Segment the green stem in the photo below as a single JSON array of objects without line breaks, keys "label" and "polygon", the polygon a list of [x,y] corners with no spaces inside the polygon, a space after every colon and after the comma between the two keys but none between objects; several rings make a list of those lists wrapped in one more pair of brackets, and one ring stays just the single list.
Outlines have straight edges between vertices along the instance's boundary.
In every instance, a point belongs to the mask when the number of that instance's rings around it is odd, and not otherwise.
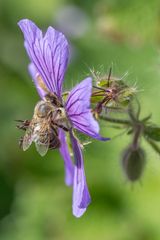
[{"label": "green stem", "polygon": [[118,119],[104,116],[101,115],[100,118],[102,120],[114,123],[126,125],[130,125],[131,124],[129,120],[122,119]]},{"label": "green stem", "polygon": [[144,128],[142,124],[141,123],[137,123],[137,125],[136,123],[133,129],[134,129],[134,135],[132,144],[132,148],[135,150],[138,149],[139,145],[140,138],[143,131],[143,127]]}]

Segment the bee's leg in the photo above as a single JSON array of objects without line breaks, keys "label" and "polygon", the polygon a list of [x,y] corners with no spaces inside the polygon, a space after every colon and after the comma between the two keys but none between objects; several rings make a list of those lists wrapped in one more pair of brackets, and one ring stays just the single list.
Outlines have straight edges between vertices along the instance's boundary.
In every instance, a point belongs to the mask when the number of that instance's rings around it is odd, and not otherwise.
[{"label": "bee's leg", "polygon": [[23,141],[23,137],[22,136],[19,140],[19,146],[22,150]]},{"label": "bee's leg", "polygon": [[55,124],[56,126],[63,129],[63,130],[68,132],[70,130],[68,128],[64,126],[59,124]]},{"label": "bee's leg", "polygon": [[16,122],[22,123],[16,126],[19,130],[20,129],[26,131],[26,130],[30,124],[30,121],[28,120],[16,120]]},{"label": "bee's leg", "polygon": [[59,127],[63,129],[63,130],[68,132],[70,130],[68,128],[63,126],[64,125],[58,125]]},{"label": "bee's leg", "polygon": [[51,136],[49,144],[49,148],[50,150],[55,149],[60,147],[60,141],[58,137],[58,132],[56,128],[55,130],[55,126],[51,126],[51,128],[53,132],[50,136]]},{"label": "bee's leg", "polygon": [[60,124],[56,123],[52,121],[51,123],[52,125],[52,129],[56,130],[54,128],[55,126],[63,129],[63,130],[68,132],[70,130],[68,128]]},{"label": "bee's leg", "polygon": [[30,124],[30,120],[14,120],[17,122],[22,123],[28,125]]},{"label": "bee's leg", "polygon": [[55,125],[52,124],[51,127],[52,130],[57,137],[58,135],[57,129],[55,129]]},{"label": "bee's leg", "polygon": [[62,103],[60,102],[55,94],[51,94],[49,93],[45,95],[45,99],[48,100],[49,99],[54,106],[59,107],[63,107]]},{"label": "bee's leg", "polygon": [[60,148],[60,144],[61,146],[59,139],[57,138],[52,138],[49,144],[49,149],[52,150],[58,148]]}]

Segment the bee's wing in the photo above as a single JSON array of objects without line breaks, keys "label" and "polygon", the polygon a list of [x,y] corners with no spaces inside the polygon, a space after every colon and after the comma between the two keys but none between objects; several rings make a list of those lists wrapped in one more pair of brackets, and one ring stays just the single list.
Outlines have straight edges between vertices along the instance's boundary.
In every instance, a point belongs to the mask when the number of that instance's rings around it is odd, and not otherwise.
[{"label": "bee's wing", "polygon": [[36,148],[40,155],[43,156],[47,153],[48,149],[55,149],[60,147],[60,142],[57,136],[56,130],[53,131],[53,129],[49,127],[46,131],[45,134],[41,135],[42,136],[38,139],[39,140],[35,142]]},{"label": "bee's wing", "polygon": [[49,148],[49,142],[45,144],[39,142],[35,142],[35,145],[38,152],[41,156],[44,156],[47,152]]},{"label": "bee's wing", "polygon": [[22,147],[25,152],[28,148],[29,148],[33,141],[33,136],[34,130],[31,126],[31,124],[27,129],[25,134],[23,138],[23,140]]},{"label": "bee's wing", "polygon": [[39,133],[39,135],[37,141],[35,141],[36,148],[38,152],[41,156],[44,156],[47,152],[49,148],[49,144],[50,140],[49,135],[50,132],[48,131],[50,130],[48,125],[47,122],[43,122],[45,123],[41,124],[41,129]]}]

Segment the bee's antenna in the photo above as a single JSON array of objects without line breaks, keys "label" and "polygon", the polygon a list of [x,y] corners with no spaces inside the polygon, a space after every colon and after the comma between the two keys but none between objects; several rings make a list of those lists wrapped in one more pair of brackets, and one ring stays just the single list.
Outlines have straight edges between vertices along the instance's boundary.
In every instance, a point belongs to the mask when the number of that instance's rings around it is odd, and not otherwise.
[{"label": "bee's antenna", "polygon": [[13,121],[23,123],[25,121],[23,120],[15,120]]}]

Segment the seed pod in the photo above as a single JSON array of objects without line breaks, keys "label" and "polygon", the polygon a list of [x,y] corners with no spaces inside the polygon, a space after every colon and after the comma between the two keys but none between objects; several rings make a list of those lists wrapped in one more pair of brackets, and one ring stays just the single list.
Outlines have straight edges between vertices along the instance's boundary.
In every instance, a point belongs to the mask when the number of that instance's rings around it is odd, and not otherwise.
[{"label": "seed pod", "polygon": [[145,153],[143,149],[139,147],[137,149],[133,149],[132,146],[130,146],[124,151],[122,159],[122,166],[126,176],[129,181],[133,182],[139,180],[142,175],[145,165],[146,161],[145,157]]}]

